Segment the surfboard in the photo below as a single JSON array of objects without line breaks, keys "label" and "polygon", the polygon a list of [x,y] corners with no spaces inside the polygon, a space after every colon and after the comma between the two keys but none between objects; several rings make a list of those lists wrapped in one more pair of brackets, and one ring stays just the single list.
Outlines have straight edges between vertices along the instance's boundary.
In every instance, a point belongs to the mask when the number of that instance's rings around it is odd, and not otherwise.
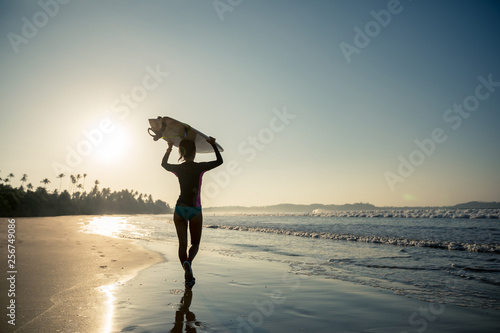
[{"label": "surfboard", "polygon": [[[187,139],[195,142],[197,153],[211,153],[214,151],[211,145],[206,140],[210,137],[187,124],[169,117],[159,117],[156,119],[149,119],[150,128],[148,128],[148,133],[152,136],[155,141],[159,140],[160,138],[168,142],[172,141],[174,146],[178,147],[181,140],[183,139]],[[221,153],[223,152],[223,148],[216,142],[216,145]]]}]

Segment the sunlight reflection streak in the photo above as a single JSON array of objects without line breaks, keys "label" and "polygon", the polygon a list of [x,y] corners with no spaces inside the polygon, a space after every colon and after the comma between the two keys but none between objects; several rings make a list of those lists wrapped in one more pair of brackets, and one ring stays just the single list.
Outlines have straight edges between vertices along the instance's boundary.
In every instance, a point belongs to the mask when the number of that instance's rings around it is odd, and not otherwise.
[{"label": "sunlight reflection streak", "polygon": [[101,286],[98,290],[104,293],[107,299],[105,304],[106,306],[106,310],[104,320],[104,324],[103,331],[104,333],[108,333],[112,332],[113,325],[114,307],[115,295],[114,297],[113,290],[117,287],[113,284],[111,285]]},{"label": "sunlight reflection streak", "polygon": [[133,226],[127,224],[126,218],[120,217],[106,216],[104,217],[96,217],[92,219],[87,223],[85,225],[84,231],[90,233],[97,234],[105,236],[113,237],[117,237],[124,230],[133,228]]}]

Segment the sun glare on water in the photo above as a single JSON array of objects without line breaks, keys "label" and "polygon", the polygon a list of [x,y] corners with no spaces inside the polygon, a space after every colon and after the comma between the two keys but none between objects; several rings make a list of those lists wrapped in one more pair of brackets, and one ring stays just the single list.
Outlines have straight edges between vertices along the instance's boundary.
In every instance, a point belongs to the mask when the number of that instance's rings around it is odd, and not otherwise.
[{"label": "sun glare on water", "polygon": [[120,216],[97,216],[92,218],[83,220],[81,231],[85,233],[89,233],[118,238],[122,237],[131,238],[129,237],[141,239],[149,236],[149,233],[144,231],[141,227],[130,222],[126,217]]},{"label": "sun glare on water", "polygon": [[125,218],[121,217],[107,216],[102,217],[96,217],[87,222],[84,222],[84,231],[90,233],[106,236],[114,237],[118,237],[119,233],[123,231],[128,228]]}]

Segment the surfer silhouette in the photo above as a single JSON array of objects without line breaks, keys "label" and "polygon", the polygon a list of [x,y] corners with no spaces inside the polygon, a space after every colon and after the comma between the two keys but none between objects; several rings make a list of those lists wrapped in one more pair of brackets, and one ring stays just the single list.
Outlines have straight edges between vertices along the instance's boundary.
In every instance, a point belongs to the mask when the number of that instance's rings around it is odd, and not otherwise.
[{"label": "surfer silhouette", "polygon": [[[173,143],[168,141],[168,147],[162,161],[162,167],[173,173],[178,177],[180,188],[180,195],[176,203],[174,214],[174,222],[179,242],[178,255],[181,263],[185,272],[185,287],[192,288],[195,283],[192,268],[192,263],[198,251],[201,238],[203,221],[201,201],[201,189],[202,177],[204,173],[222,164],[223,160],[215,142],[216,138],[210,137],[206,141],[213,147],[216,157],[216,161],[204,162],[194,162],[196,151],[196,146],[193,141],[185,139],[181,140],[179,144],[179,161],[183,160],[184,162],[180,164],[168,164],[169,156],[172,150]],[[191,246],[187,252],[188,236],[188,227],[190,232]]]}]

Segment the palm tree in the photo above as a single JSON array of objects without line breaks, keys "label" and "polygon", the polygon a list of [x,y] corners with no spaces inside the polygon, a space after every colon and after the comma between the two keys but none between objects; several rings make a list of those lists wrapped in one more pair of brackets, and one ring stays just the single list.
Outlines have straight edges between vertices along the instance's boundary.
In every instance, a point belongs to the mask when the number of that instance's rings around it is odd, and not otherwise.
[{"label": "palm tree", "polygon": [[[81,192],[78,190],[72,194],[72,198],[76,200],[79,200],[81,198],[82,192]],[[78,184],[77,183],[76,188],[79,189],[83,188],[82,184]]]},{"label": "palm tree", "polygon": [[80,174],[77,174],[76,179],[77,177],[77,183],[79,183],[79,182],[82,177]]},{"label": "palm tree", "polygon": [[93,196],[94,195],[96,195],[98,191],[98,186],[100,182],[97,180],[96,179],[94,183],[95,185],[92,191]]},{"label": "palm tree", "polygon": [[77,181],[76,182],[76,177],[74,175],[70,175],[71,181],[70,187],[70,191],[72,192],[74,191],[74,187]]},{"label": "palm tree", "polygon": [[28,176],[27,174],[23,174],[22,179],[21,177],[22,187],[24,184],[27,180]]},{"label": "palm tree", "polygon": [[33,186],[30,182],[27,186],[28,190],[32,190],[33,188]]},{"label": "palm tree", "polygon": [[105,199],[106,199],[110,196],[111,192],[110,188],[105,188],[102,190],[102,194]]},{"label": "palm tree", "polygon": [[65,174],[63,173],[60,174],[56,177],[60,179],[60,184],[59,191],[60,191],[62,183],[62,178],[65,177]]},{"label": "palm tree", "polygon": [[50,182],[50,180],[46,178],[45,178],[41,181],[39,182],[44,183],[44,188],[46,188],[47,184],[51,183]]},{"label": "palm tree", "polygon": [[8,182],[10,182],[11,178],[14,178],[16,176],[12,173],[11,173],[7,176],[8,178]]},{"label": "palm tree", "polygon": [[87,175],[88,174],[84,173],[83,176],[84,181],[83,186],[85,189],[85,182]]}]

